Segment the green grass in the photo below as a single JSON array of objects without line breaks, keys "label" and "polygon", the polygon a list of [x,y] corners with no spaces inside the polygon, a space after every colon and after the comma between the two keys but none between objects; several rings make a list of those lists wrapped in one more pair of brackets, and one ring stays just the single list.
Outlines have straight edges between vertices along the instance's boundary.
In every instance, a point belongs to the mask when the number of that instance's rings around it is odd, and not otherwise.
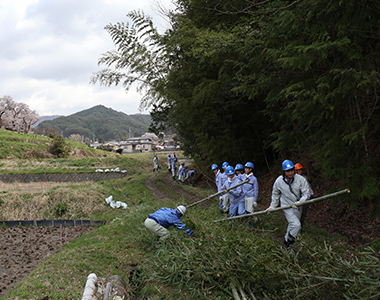
[{"label": "green grass", "polygon": [[[174,228],[170,228],[171,236],[164,244],[157,244],[156,239],[143,225],[146,216],[161,207],[173,207],[185,201],[177,193],[169,191],[159,180],[165,173],[151,175],[151,154],[138,154],[123,157],[90,159],[93,166],[104,165],[123,166],[131,175],[127,178],[103,181],[91,184],[58,185],[39,195],[48,197],[48,206],[44,212],[46,218],[56,216],[57,204],[68,206],[63,218],[77,218],[82,215],[95,220],[107,220],[106,224],[64,246],[61,251],[47,260],[8,294],[8,299],[80,299],[89,273],[105,278],[114,275],[121,275],[128,284],[131,298],[148,299],[233,299],[233,288],[248,295],[253,294],[258,299],[374,299],[380,295],[379,274],[379,252],[372,247],[352,247],[345,238],[332,236],[307,224],[297,242],[296,255],[289,255],[283,248],[281,243],[287,224],[282,214],[261,215],[259,224],[252,226],[244,218],[228,222],[215,223],[211,221],[222,218],[215,200],[209,209],[199,205],[191,207],[183,218],[184,223],[199,235],[193,238]],[[156,200],[144,183],[154,175],[159,183],[174,199]],[[103,200],[110,195],[128,204],[128,210],[110,208]],[[193,193],[200,199],[214,192],[186,186],[186,191]],[[62,162],[49,162],[58,167],[73,162],[69,159]],[[9,192],[1,195],[3,200],[0,209],[5,206]],[[29,197],[23,193],[21,197],[22,201],[33,201],[34,196]],[[76,161],[74,167],[81,167],[85,161]],[[86,205],[97,209],[85,210]]]}]

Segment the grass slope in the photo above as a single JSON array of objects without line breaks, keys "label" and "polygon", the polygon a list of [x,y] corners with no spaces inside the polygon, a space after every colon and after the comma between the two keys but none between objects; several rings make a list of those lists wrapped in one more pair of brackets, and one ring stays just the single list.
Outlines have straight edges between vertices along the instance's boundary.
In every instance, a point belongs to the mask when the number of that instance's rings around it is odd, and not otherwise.
[{"label": "grass slope", "polygon": [[[259,224],[252,226],[242,219],[231,222],[211,223],[221,217],[216,203],[207,208],[200,205],[190,208],[182,220],[199,235],[194,239],[171,227],[171,237],[163,244],[156,244],[156,238],[142,225],[148,214],[161,207],[174,207],[180,204],[189,204],[183,198],[165,199],[158,201],[144,183],[152,179],[160,181],[166,172],[152,173],[151,154],[136,154],[107,160],[107,167],[113,168],[122,164],[129,172],[129,178],[91,183],[78,183],[70,185],[57,184],[35,192],[39,198],[48,198],[43,214],[47,218],[57,217],[55,207],[59,201],[67,203],[67,211],[61,218],[89,218],[108,221],[106,225],[102,226],[64,246],[60,252],[47,260],[24,281],[14,288],[4,299],[80,299],[89,273],[95,272],[98,277],[106,278],[112,275],[120,275],[127,281],[131,299],[233,299],[243,299],[243,293],[247,298],[268,299],[339,299],[377,298],[380,294],[379,275],[379,251],[368,245],[354,249],[344,238],[329,236],[321,230],[306,226],[298,242],[297,255],[289,255],[281,246],[281,240],[286,228],[286,222],[280,213],[262,216]],[[110,195],[128,204],[128,210],[116,210],[109,207],[103,200]],[[20,201],[27,203],[37,199],[32,189],[24,192]],[[187,186],[186,190],[198,195],[203,192],[194,187]],[[13,197],[3,198],[0,210]],[[106,163],[99,157],[98,165]]]}]

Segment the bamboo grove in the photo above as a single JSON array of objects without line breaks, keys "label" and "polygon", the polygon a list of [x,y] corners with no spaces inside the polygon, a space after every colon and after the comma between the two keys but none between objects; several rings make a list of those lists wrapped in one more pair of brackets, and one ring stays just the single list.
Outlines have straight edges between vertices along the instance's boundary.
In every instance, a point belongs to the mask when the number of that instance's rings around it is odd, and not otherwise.
[{"label": "bamboo grove", "polygon": [[152,107],[152,129],[159,131],[171,129],[177,133],[185,151],[193,156],[200,167],[208,167],[211,163],[226,161],[235,162],[254,161],[257,170],[268,169],[281,159],[307,158],[318,175],[330,180],[338,180],[352,189],[352,199],[373,199],[380,207],[379,172],[380,148],[379,82],[380,44],[380,4],[375,1],[363,0],[332,1],[322,0],[268,1],[242,0],[176,0],[176,9],[166,13],[171,27],[161,34],[155,27],[150,17],[139,11],[130,12],[127,16],[132,23],[109,24],[106,28],[114,42],[116,49],[103,54],[98,63],[106,68],[93,75],[92,81],[105,85],[122,84],[127,89],[135,82],[143,92],[142,108]]}]

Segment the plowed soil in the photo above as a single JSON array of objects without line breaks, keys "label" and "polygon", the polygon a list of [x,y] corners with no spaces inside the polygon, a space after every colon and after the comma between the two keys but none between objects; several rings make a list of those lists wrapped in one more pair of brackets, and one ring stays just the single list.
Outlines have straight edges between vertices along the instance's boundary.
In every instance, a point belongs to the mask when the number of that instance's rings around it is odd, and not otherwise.
[{"label": "plowed soil", "polygon": [[93,229],[93,226],[78,226],[74,227],[14,227],[6,228],[0,227],[0,297],[5,296],[10,289],[19,282],[28,276],[30,272],[34,270],[38,265],[54,254],[66,243]]}]

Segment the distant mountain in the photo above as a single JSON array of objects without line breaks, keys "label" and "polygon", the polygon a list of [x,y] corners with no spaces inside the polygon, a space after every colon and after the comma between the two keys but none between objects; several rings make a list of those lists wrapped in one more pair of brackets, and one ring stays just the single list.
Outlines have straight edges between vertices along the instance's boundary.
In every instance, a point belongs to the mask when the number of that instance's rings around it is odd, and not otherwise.
[{"label": "distant mountain", "polygon": [[33,125],[34,129],[36,127],[42,122],[46,120],[53,120],[59,117],[62,117],[59,115],[51,115],[49,116],[42,116],[40,121],[38,121]]},{"label": "distant mountain", "polygon": [[147,132],[151,121],[150,115],[137,114],[135,115],[128,115],[124,113],[113,110],[102,105],[99,105],[68,116],[61,116],[55,119],[42,121],[38,126],[37,129],[45,129],[52,128],[62,132],[64,137],[68,137],[72,134],[78,134],[91,139],[92,140],[101,138],[105,141],[116,140],[121,140],[130,137],[140,136],[146,132]]}]

